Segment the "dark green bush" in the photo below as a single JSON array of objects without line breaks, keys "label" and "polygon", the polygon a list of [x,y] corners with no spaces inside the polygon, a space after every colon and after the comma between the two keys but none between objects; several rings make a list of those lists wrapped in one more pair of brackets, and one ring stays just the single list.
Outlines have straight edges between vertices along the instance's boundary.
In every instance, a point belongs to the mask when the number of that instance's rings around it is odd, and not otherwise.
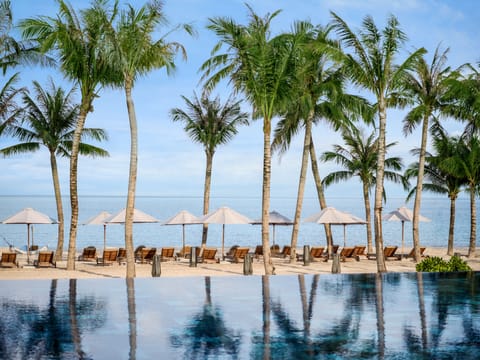
[{"label": "dark green bush", "polygon": [[464,260],[457,256],[452,256],[448,262],[439,257],[428,257],[426,258],[416,265],[416,270],[419,272],[457,272],[470,271],[472,270]]}]

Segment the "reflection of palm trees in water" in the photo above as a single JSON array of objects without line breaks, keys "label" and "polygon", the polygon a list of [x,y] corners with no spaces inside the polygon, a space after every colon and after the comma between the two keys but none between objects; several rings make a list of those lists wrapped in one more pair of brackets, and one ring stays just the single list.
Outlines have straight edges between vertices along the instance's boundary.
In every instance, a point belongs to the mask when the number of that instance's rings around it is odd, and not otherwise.
[{"label": "reflection of palm trees in water", "polygon": [[129,333],[129,344],[130,346],[129,359],[132,360],[136,359],[136,342],[137,338],[136,315],[135,293],[134,282],[134,278],[126,278],[127,296],[128,311]]},{"label": "reflection of palm trees in water", "polygon": [[238,358],[241,339],[240,333],[234,333],[232,329],[227,328],[225,322],[221,308],[212,304],[211,287],[211,281],[210,277],[205,277],[205,281],[206,299],[201,312],[197,313],[187,325],[181,335],[175,335],[171,336],[171,343],[174,348],[184,347],[186,350],[184,357],[190,359],[201,359],[218,356],[228,356],[234,359]]},{"label": "reflection of palm trees in water", "polygon": [[[90,331],[102,327],[106,321],[105,310],[105,302],[93,297],[86,297],[77,299],[76,286],[76,280],[69,280],[69,294],[68,298],[57,296],[57,280],[52,280],[49,295],[49,302],[46,309],[42,309],[34,303],[35,299],[30,303],[24,300],[15,299],[7,302],[3,302],[0,311],[0,358],[9,359],[14,353],[16,358],[88,358],[81,346],[81,330]],[[33,287],[32,292],[41,291],[40,287]]]}]

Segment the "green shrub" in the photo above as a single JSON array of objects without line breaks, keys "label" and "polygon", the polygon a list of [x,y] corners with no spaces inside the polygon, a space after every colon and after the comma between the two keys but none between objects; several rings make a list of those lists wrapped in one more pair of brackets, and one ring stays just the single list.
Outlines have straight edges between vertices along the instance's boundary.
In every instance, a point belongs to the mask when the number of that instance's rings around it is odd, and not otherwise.
[{"label": "green shrub", "polygon": [[416,270],[419,272],[457,272],[470,271],[472,270],[464,260],[457,256],[452,256],[448,262],[439,257],[428,257],[426,258],[416,265]]}]

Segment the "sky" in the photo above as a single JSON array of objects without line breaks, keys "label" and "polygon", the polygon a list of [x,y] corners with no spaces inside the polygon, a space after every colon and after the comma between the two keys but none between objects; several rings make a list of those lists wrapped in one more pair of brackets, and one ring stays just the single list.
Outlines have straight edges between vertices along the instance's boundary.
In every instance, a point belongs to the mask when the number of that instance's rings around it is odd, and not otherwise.
[{"label": "sky", "polygon": [[[172,108],[185,108],[181,95],[188,97],[201,93],[199,69],[218,40],[206,27],[209,17],[232,17],[238,23],[246,24],[248,20],[245,0],[164,0],[164,11],[170,25],[159,29],[158,36],[162,36],[178,24],[191,23],[198,33],[195,37],[177,31],[170,33],[167,40],[181,43],[187,51],[188,60],[176,59],[177,70],[169,76],[164,70],[157,70],[138,80],[133,91],[138,125],[139,156],[138,161],[137,196],[203,196],[205,169],[205,155],[201,145],[193,143],[184,131],[181,123],[173,123],[169,114]],[[449,65],[454,68],[467,62],[477,63],[480,59],[477,24],[480,11],[480,2],[472,0],[297,0],[252,0],[248,2],[260,16],[282,9],[272,23],[273,35],[290,30],[295,20],[308,20],[315,24],[327,24],[331,19],[330,10],[344,19],[352,29],[358,30],[364,17],[370,14],[379,28],[383,27],[388,16],[392,14],[398,18],[400,26],[409,38],[399,59],[403,60],[407,53],[421,47],[426,48],[428,62],[439,43],[442,49],[449,48]],[[130,139],[129,124],[123,90],[102,89],[94,103],[94,112],[89,114],[85,126],[106,129],[110,140],[101,144],[110,154],[109,158],[79,158],[78,195],[126,195],[128,182]],[[261,197],[262,184],[263,148],[262,120],[258,120],[240,128],[237,136],[229,143],[218,148],[214,158],[211,195],[218,197]],[[37,152],[6,159],[0,157],[0,195],[54,195],[48,152],[43,149]],[[303,137],[298,135],[287,153],[280,158],[276,153],[272,160],[271,197],[295,197],[297,192]],[[420,128],[407,137],[402,134],[402,121],[406,111],[389,109],[387,123],[387,142],[399,142],[388,155],[403,157],[405,166],[416,160],[410,153],[411,149],[420,145]],[[21,19],[43,15],[55,16],[58,6],[54,0],[13,0],[12,7],[15,23]],[[63,78],[58,69],[33,67],[16,68],[22,78],[19,84],[31,88],[34,79],[46,87],[50,79],[68,90],[74,85]],[[326,124],[320,124],[313,131],[317,154],[330,150],[333,144],[342,144],[341,138]],[[327,196],[361,197],[361,184],[355,179],[347,183],[332,185],[326,191]],[[69,160],[61,157],[58,161],[63,195],[68,195],[69,183]],[[406,194],[400,186],[385,184],[388,196],[404,197]],[[309,169],[305,196],[315,196],[315,186]],[[224,102],[232,92],[225,84],[214,93]],[[340,169],[336,165],[320,163],[321,176]],[[462,125],[448,120],[445,126],[453,133],[461,131]],[[71,4],[77,10],[87,7],[90,1],[72,0]],[[0,148],[12,144],[12,139],[0,138]],[[372,96],[361,89],[353,88],[352,92],[367,97]],[[145,2],[132,0],[128,2],[138,8]],[[250,112],[251,107],[244,102],[243,108]]]}]

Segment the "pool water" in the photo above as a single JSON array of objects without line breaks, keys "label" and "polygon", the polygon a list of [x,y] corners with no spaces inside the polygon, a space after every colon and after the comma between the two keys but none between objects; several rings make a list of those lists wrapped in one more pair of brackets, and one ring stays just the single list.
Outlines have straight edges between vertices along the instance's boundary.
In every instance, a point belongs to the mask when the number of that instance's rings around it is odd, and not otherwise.
[{"label": "pool water", "polygon": [[480,272],[447,274],[421,273],[398,273],[354,275],[340,275],[213,277],[82,280],[22,281],[0,281],[0,359],[317,359],[478,359],[480,355]]}]

